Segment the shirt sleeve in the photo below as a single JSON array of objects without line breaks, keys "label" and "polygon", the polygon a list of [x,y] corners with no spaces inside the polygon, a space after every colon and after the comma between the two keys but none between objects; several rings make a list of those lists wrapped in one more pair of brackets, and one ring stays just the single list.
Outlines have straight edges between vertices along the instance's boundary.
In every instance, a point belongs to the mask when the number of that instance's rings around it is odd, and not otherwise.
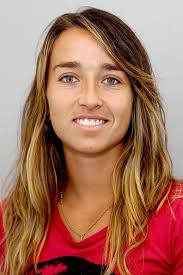
[{"label": "shirt sleeve", "polygon": [[183,198],[178,198],[180,199],[176,199],[174,211],[175,216],[174,219],[172,226],[172,232],[171,236],[172,238],[171,242],[172,246],[172,265],[173,271],[172,269],[172,274],[177,275],[183,275]]}]

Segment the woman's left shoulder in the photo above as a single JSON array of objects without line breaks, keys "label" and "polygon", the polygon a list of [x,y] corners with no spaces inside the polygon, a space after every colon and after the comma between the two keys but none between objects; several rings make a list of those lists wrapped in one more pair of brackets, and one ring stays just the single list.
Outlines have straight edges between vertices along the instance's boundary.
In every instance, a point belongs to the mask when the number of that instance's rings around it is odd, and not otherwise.
[{"label": "woman's left shoulder", "polygon": [[171,247],[172,263],[174,274],[178,275],[183,274],[183,222],[183,183],[178,182],[174,181],[171,188],[169,196],[170,196],[170,205],[169,205],[172,211],[171,227],[170,234]]},{"label": "woman's left shoulder", "polygon": [[174,180],[171,185],[170,191],[168,197],[168,201],[170,205],[173,208],[178,211],[182,208],[182,212],[183,210],[183,182],[179,182]]},{"label": "woman's left shoulder", "polygon": [[173,180],[171,183],[170,193],[168,193],[172,196],[180,195],[183,196],[183,182],[181,181],[179,181]]},{"label": "woman's left shoulder", "polygon": [[157,218],[161,221],[169,222],[168,223],[169,225],[175,223],[173,222],[179,223],[181,219],[182,224],[183,222],[183,183],[174,180],[171,183],[168,195],[165,200],[163,199],[160,203],[156,210],[156,212],[153,218],[157,219]]}]

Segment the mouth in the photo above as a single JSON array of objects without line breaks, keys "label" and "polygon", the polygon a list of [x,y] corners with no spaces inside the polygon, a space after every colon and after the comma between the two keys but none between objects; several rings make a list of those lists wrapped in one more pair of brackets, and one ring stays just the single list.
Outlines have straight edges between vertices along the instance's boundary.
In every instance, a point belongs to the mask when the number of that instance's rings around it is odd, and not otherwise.
[{"label": "mouth", "polygon": [[108,122],[108,120],[102,119],[89,119],[83,118],[85,119],[74,119],[73,121],[79,125],[81,126],[88,127],[95,127],[100,126]]},{"label": "mouth", "polygon": [[98,131],[102,129],[104,129],[104,128],[106,125],[108,121],[109,120],[104,120],[88,119],[74,119],[73,121],[76,125],[80,129],[84,131],[90,132],[94,132]]}]

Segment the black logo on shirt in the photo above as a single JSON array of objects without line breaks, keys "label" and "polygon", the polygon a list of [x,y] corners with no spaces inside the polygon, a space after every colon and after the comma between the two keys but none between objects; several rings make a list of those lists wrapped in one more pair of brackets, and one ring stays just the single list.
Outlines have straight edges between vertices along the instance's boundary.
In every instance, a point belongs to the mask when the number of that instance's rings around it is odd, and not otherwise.
[{"label": "black logo on shirt", "polygon": [[[31,266],[26,274],[29,275],[102,275],[106,269],[106,265],[96,264],[85,259],[80,257],[72,256],[63,256],[65,257],[60,257],[52,259],[42,262],[38,263],[38,267],[39,273],[35,273],[34,269],[32,264]],[[115,273],[111,273],[111,275],[115,275]]]}]

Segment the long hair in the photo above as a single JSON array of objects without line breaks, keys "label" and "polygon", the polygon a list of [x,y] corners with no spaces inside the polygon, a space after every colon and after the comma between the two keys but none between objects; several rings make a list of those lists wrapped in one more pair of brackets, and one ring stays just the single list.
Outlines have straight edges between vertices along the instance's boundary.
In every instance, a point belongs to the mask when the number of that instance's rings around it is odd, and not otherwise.
[{"label": "long hair", "polygon": [[104,257],[107,264],[107,269],[104,274],[110,274],[116,266],[122,274],[130,274],[126,261],[127,254],[135,247],[143,243],[147,235],[148,221],[157,208],[168,196],[173,178],[172,173],[172,163],[167,148],[167,139],[165,125],[165,116],[160,95],[156,83],[150,60],[142,44],[130,27],[118,17],[106,11],[91,7],[87,7],[74,13],[66,13],[56,18],[49,24],[47,32],[38,55],[34,80],[24,106],[21,125],[20,153],[17,162],[17,175],[4,207],[3,212],[5,255],[3,262],[5,275],[10,270],[12,275],[17,274],[23,275],[29,262],[33,258],[36,267],[42,249],[47,236],[49,225],[53,210],[53,202],[55,197],[64,187],[64,183],[67,178],[62,143],[54,133],[51,123],[47,120],[48,104],[46,97],[47,78],[51,52],[55,41],[62,32],[73,27],[81,27],[90,32],[93,36],[128,76],[134,93],[134,101],[130,124],[124,139],[123,151],[114,168],[112,179],[112,184],[114,200],[106,238]]}]

